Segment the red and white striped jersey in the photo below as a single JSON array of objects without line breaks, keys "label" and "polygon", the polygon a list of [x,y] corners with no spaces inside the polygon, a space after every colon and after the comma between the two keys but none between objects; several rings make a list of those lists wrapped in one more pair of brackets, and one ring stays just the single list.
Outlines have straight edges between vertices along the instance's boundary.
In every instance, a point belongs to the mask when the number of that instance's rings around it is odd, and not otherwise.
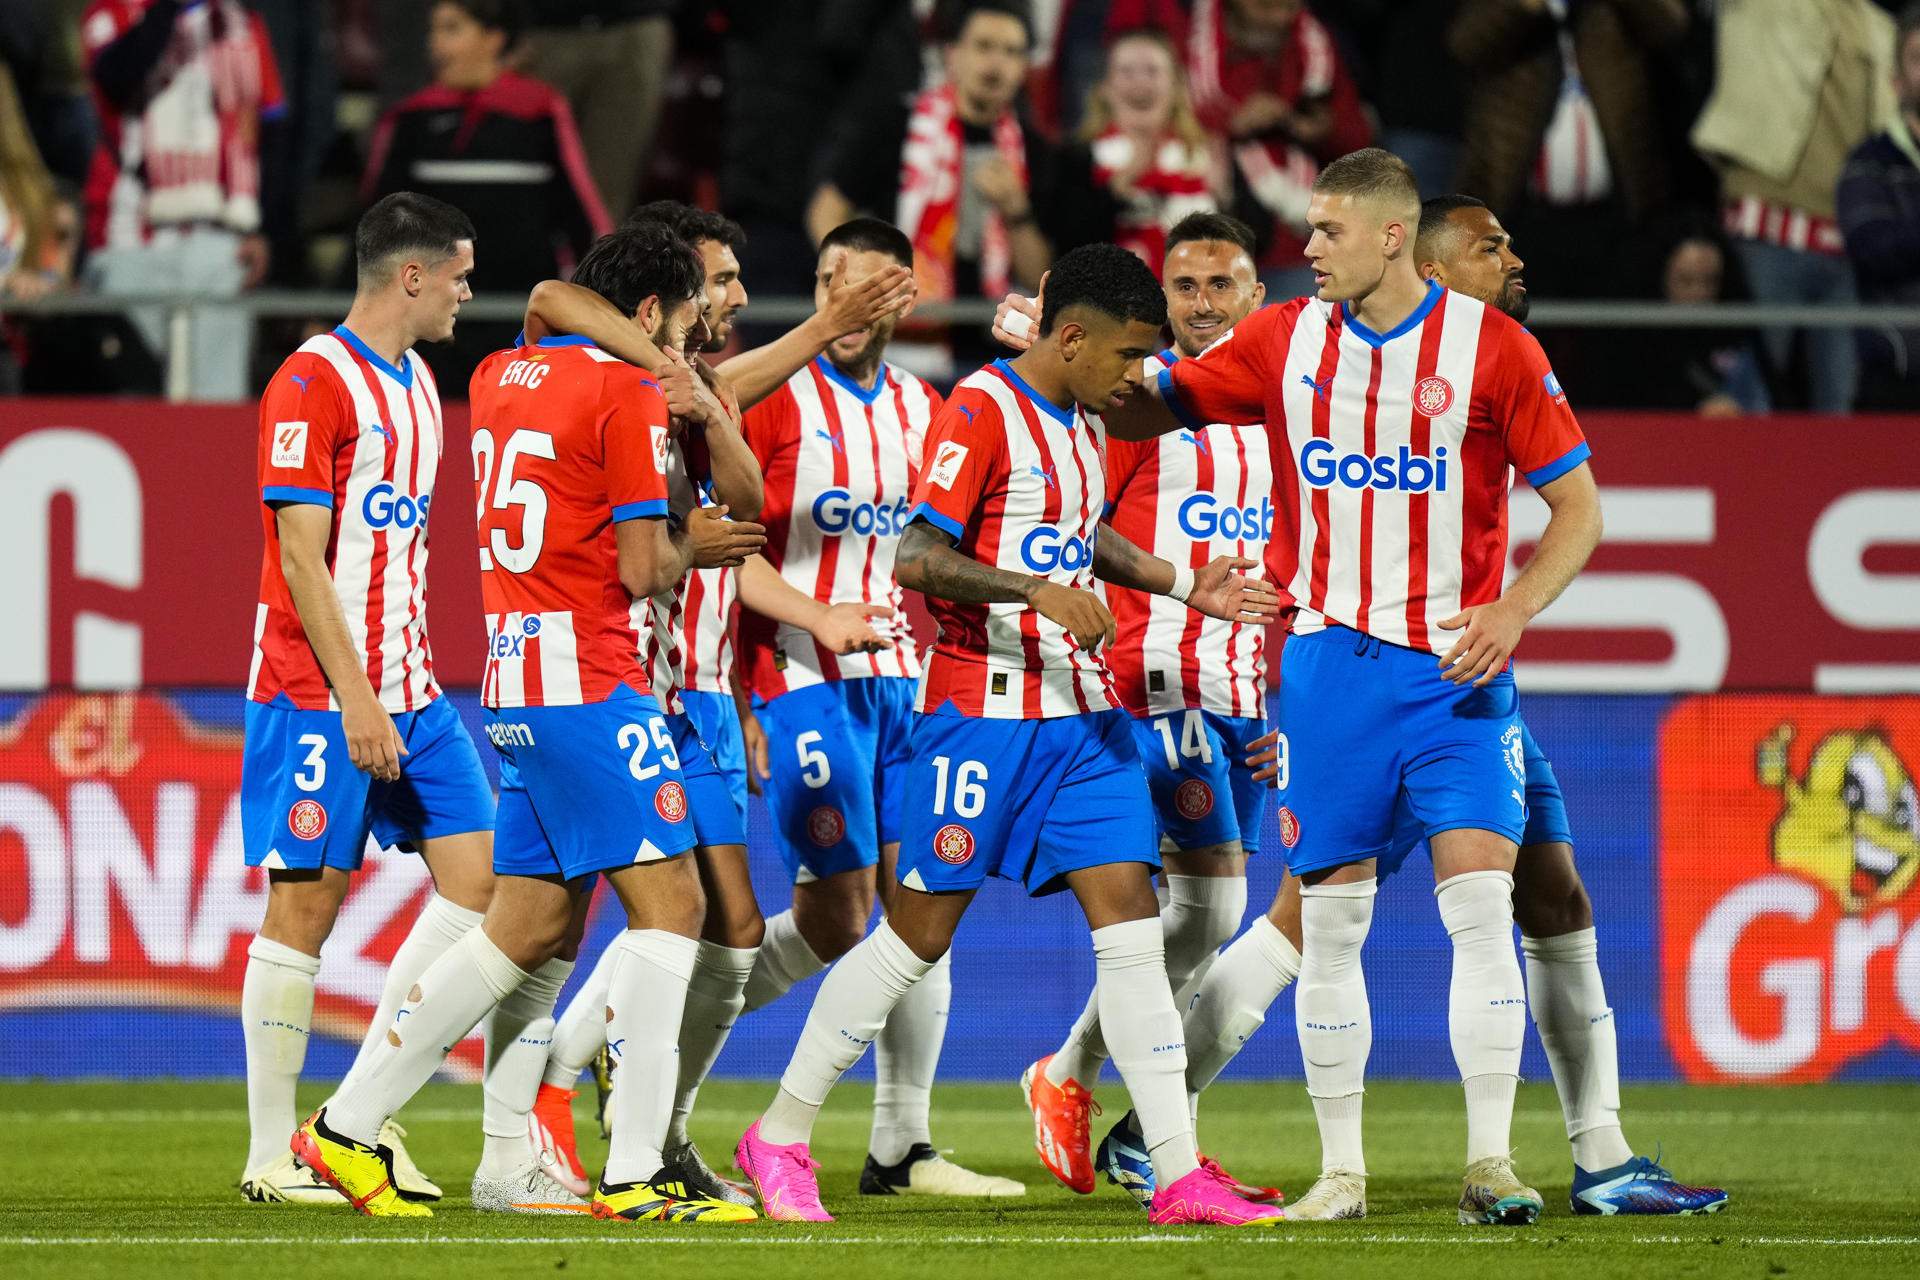
[{"label": "red and white striped jersey", "polygon": [[796,590],[824,603],[865,603],[893,609],[891,621],[876,621],[874,628],[894,640],[888,651],[837,656],[818,645],[806,630],[743,610],[740,634],[748,689],[764,699],[827,681],[882,675],[919,677],[921,666],[893,568],[900,533],[904,532],[927,431],[942,402],[938,393],[915,375],[883,364],[872,390],[863,389],[821,356],[745,415],[745,435],[765,474],[766,558]]},{"label": "red and white striped jersey", "polygon": [[682,615],[685,633],[685,687],[693,690],[731,694],[735,647],[731,626],[733,607],[737,597],[737,570],[724,567],[693,570],[685,586]]},{"label": "red and white striped jersey", "polygon": [[633,600],[620,578],[615,523],[667,515],[663,459],[669,443],[666,399],[650,376],[578,338],[548,338],[537,345],[495,352],[478,366],[469,385],[472,445],[478,500],[479,556],[488,645],[481,700],[490,708],[601,703],[623,684],[645,694],[647,685],[630,616]]},{"label": "red and white striped jersey", "polygon": [[1285,450],[1274,448],[1276,522],[1269,554],[1271,577],[1299,608],[1292,627],[1301,634],[1339,623],[1394,644],[1440,653],[1454,638],[1434,625],[1463,609],[1498,599],[1506,559],[1508,467],[1517,468],[1538,488],[1585,463],[1590,450],[1541,348],[1523,328],[1498,310],[1433,283],[1415,313],[1384,336],[1365,328],[1343,306],[1308,298],[1262,308],[1197,359],[1181,361],[1159,375],[1160,394],[1184,421],[1284,424]]},{"label": "red and white striped jersey", "polygon": [[[1003,359],[962,380],[933,423],[909,519],[922,519],[953,536],[961,553],[986,564],[1083,590],[1092,590],[1094,547],[1104,504],[1103,423],[1074,407],[1059,407],[1035,393]],[[1022,603],[961,604],[929,596],[927,601],[940,632],[921,679],[916,709],[999,719],[1038,719],[1108,710],[1120,705],[1101,657],[1079,649],[1065,629]]]},{"label": "red and white striped jersey", "polygon": [[[680,692],[689,686],[689,637],[699,633],[699,616],[690,632],[687,611],[690,605],[699,606],[703,597],[696,570],[650,599],[634,601],[630,615],[638,637],[638,655],[653,691],[665,714],[684,713]],[[710,468],[703,439],[696,436],[669,437],[663,446],[662,467],[665,476],[667,516],[676,526],[682,526],[695,506],[709,505],[702,491],[709,486]]]},{"label": "red and white striped jersey", "polygon": [[307,341],[275,372],[260,403],[258,457],[265,544],[248,687],[251,699],[265,703],[283,692],[302,710],[338,710],[338,704],[310,644],[282,574],[276,505],[306,502],[333,510],[326,563],[351,637],[362,658],[369,683],[389,712],[416,710],[439,696],[426,631],[425,582],[428,553],[428,512],[443,442],[441,407],[431,372],[411,350],[392,366],[343,326]]},{"label": "red and white striped jersey", "polygon": [[[1107,524],[1142,549],[1164,560],[1197,568],[1224,554],[1263,562],[1275,520],[1268,432],[1263,426],[1213,425],[1195,431],[1183,429],[1146,441],[1108,440],[1106,462]],[[1264,718],[1264,627],[1206,617],[1176,600],[1110,584],[1103,584],[1118,631],[1109,659],[1117,692],[1130,712],[1140,717],[1196,707],[1231,717]],[[1170,350],[1155,359],[1156,368],[1170,367],[1180,358]]]}]

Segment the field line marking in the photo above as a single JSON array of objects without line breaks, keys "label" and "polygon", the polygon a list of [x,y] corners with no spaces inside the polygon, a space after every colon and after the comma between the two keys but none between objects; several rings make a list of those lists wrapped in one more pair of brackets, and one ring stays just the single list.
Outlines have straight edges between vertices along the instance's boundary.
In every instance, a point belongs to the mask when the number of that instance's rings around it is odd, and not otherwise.
[{"label": "field line marking", "polygon": [[144,1236],[0,1237],[0,1247],[52,1248],[116,1246],[142,1247],[265,1246],[313,1247],[470,1246],[682,1246],[754,1247],[777,1246],[861,1247],[924,1244],[955,1246],[987,1245],[1126,1246],[1145,1244],[1199,1244],[1203,1240],[1245,1247],[1288,1247],[1298,1245],[1440,1245],[1525,1248],[1532,1239],[1557,1247],[1584,1245],[1804,1247],[1920,1245],[1920,1236],[1796,1237],[1762,1236],[1559,1236],[1390,1233],[1357,1233],[1340,1230],[1298,1234],[1226,1233],[1210,1237],[1148,1233],[1094,1236],[1029,1238],[991,1235],[898,1236],[729,1235],[674,1236],[639,1233],[593,1236],[462,1237],[441,1235],[420,1237],[348,1236],[210,1236],[188,1237]]}]

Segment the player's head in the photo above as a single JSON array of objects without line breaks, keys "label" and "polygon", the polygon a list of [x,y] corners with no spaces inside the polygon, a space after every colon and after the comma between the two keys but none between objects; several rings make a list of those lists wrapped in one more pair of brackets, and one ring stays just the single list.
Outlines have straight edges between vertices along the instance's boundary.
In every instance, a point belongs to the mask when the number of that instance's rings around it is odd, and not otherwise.
[{"label": "player's head", "polygon": [[748,296],[742,282],[739,255],[746,246],[746,234],[738,223],[717,213],[667,199],[638,206],[628,217],[627,222],[655,220],[663,223],[698,252],[703,263],[705,296],[703,317],[708,335],[701,349],[711,352],[722,350],[730,339],[737,314],[748,304]]},{"label": "player's head", "polygon": [[1304,253],[1315,274],[1318,298],[1332,303],[1366,298],[1394,267],[1411,270],[1421,209],[1418,185],[1409,167],[1398,157],[1380,148],[1367,148],[1344,155],[1321,170],[1313,185],[1307,220],[1311,233]]},{"label": "player's head", "polygon": [[378,201],[360,218],[355,231],[357,295],[368,300],[384,294],[403,310],[414,341],[441,342],[451,338],[459,305],[473,296],[468,281],[474,266],[475,231],[469,218],[458,208],[432,197],[412,192],[396,192]]},{"label": "player's head", "polygon": [[948,77],[954,87],[963,114],[976,120],[996,116],[1011,107],[1024,85],[1031,43],[1030,15],[1027,5],[1012,0],[948,0],[940,25],[945,33],[944,57]]},{"label": "player's head", "polygon": [[1054,262],[1046,282],[1035,349],[1050,353],[1062,363],[1068,388],[1076,402],[1091,413],[1109,411],[1139,385],[1142,361],[1158,348],[1161,330],[1167,320],[1167,297],[1149,269],[1136,254],[1112,244],[1087,244],[1071,250]]},{"label": "player's head", "polygon": [[1894,85],[1900,110],[1910,116],[1920,114],[1920,0],[1903,7],[1897,18],[1894,52]]},{"label": "player's head", "polygon": [[452,89],[469,90],[484,88],[498,76],[506,50],[514,40],[518,25],[518,8],[513,0],[439,0],[431,6],[429,21],[428,55],[436,83]]},{"label": "player's head", "polygon": [[1422,276],[1494,307],[1518,321],[1524,321],[1529,311],[1529,296],[1522,277],[1524,262],[1513,250],[1511,238],[1492,211],[1479,199],[1463,194],[1448,194],[1427,199],[1422,205],[1415,251],[1416,264]]},{"label": "player's head", "polygon": [[1168,231],[1162,279],[1175,346],[1183,357],[1196,356],[1263,303],[1266,287],[1258,281],[1254,259],[1255,237],[1249,226],[1225,214],[1201,211],[1181,219]]},{"label": "player's head", "polygon": [[[858,217],[831,230],[821,242],[816,269],[814,292],[816,307],[826,306],[829,282],[837,269],[843,280],[861,280],[897,264],[911,270],[914,264],[913,247],[907,236],[894,225],[873,217]],[[826,350],[830,360],[841,369],[866,369],[879,360],[901,320],[911,313],[911,304],[904,310],[881,319],[866,328],[833,341]]]},{"label": "player's head", "polygon": [[658,346],[677,349],[684,346],[688,335],[699,323],[704,302],[704,273],[699,255],[664,223],[656,221],[627,222],[596,241],[581,260],[572,277],[573,283],[599,294],[624,314],[634,318]]}]

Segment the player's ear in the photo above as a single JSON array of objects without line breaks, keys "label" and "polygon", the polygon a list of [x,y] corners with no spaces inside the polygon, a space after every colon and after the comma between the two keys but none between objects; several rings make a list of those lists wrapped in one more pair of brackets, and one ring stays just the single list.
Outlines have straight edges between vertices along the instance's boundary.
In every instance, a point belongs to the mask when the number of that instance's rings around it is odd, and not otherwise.
[{"label": "player's ear", "polygon": [[426,283],[427,271],[426,265],[416,260],[410,260],[402,264],[397,275],[410,299],[420,297]]},{"label": "player's ear", "polygon": [[1081,323],[1070,321],[1060,321],[1057,326],[1055,335],[1058,349],[1063,360],[1069,362],[1075,359],[1080,348],[1086,337],[1086,329]]},{"label": "player's ear", "polygon": [[641,329],[651,337],[658,334],[662,315],[661,301],[658,295],[650,295],[642,300],[635,313],[634,319]]},{"label": "player's ear", "polygon": [[1261,308],[1266,300],[1267,290],[1264,282],[1256,281],[1252,296],[1254,309]]}]

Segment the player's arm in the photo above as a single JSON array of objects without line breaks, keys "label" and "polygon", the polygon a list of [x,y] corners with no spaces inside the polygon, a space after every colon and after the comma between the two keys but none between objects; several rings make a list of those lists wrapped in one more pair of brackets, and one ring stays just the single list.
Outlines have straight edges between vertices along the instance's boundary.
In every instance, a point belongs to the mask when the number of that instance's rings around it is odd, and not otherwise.
[{"label": "player's arm", "polygon": [[1038,577],[987,565],[957,550],[957,538],[923,519],[914,519],[900,539],[894,574],[903,587],[959,604],[1024,603],[1065,628],[1080,647],[1091,651],[1114,640],[1116,624],[1097,596]]},{"label": "player's arm", "polygon": [[332,508],[308,502],[284,502],[276,510],[281,570],[304,633],[341,706],[343,732],[353,764],[381,781],[392,781],[400,775],[399,757],[408,753],[368,677],[359,651],[350,634],[325,557],[332,531]]},{"label": "player's arm", "polygon": [[691,570],[724,567],[741,568],[747,557],[757,552],[766,543],[764,526],[751,522],[730,520],[726,505],[694,507],[681,527],[670,530],[669,537],[674,549],[674,571],[668,576],[668,586],[678,582]]},{"label": "player's arm", "polygon": [[1114,585],[1172,598],[1207,616],[1250,624],[1270,623],[1278,611],[1278,595],[1268,583],[1245,577],[1242,571],[1259,567],[1257,562],[1235,557],[1220,556],[1198,569],[1177,565],[1148,553],[1104,522],[1094,543],[1094,576]]},{"label": "player's arm", "polygon": [[916,293],[911,270],[895,263],[870,276],[857,280],[847,279],[845,268],[847,254],[843,251],[828,259],[827,301],[810,318],[771,343],[734,356],[721,366],[744,410],[764,400],[836,339],[865,329],[878,320],[906,309]]},{"label": "player's arm", "polygon": [[679,551],[673,540],[668,521],[663,513],[615,520],[618,571],[622,584],[635,600],[651,597],[674,586],[686,575]]},{"label": "player's arm", "polygon": [[874,630],[872,622],[893,615],[891,608],[854,602],[825,604],[794,587],[760,555],[748,556],[739,572],[740,600],[745,607],[777,622],[801,628],[832,653],[842,655],[858,652],[877,652],[892,647],[892,641]]},{"label": "player's arm", "polygon": [[[1148,439],[1182,427],[1197,432],[1212,423],[1260,425],[1267,417],[1268,392],[1283,363],[1276,352],[1283,352],[1301,308],[1294,303],[1263,306],[1248,316],[1199,357],[1181,360],[1155,373],[1118,408],[1102,414],[1108,434],[1115,439]],[[1283,431],[1282,423],[1275,421],[1268,428]]]},{"label": "player's arm", "polygon": [[732,511],[736,520],[757,521],[764,505],[764,476],[759,462],[744,438],[738,418],[721,404],[718,413],[710,415],[704,433],[709,459],[710,477],[715,500]]},{"label": "player's arm", "polygon": [[587,338],[607,353],[657,374],[664,373],[667,362],[664,354],[633,318],[620,314],[619,309],[598,294],[581,286],[549,279],[535,286],[529,297],[524,322],[526,342],[535,343],[549,336],[570,335]]}]

